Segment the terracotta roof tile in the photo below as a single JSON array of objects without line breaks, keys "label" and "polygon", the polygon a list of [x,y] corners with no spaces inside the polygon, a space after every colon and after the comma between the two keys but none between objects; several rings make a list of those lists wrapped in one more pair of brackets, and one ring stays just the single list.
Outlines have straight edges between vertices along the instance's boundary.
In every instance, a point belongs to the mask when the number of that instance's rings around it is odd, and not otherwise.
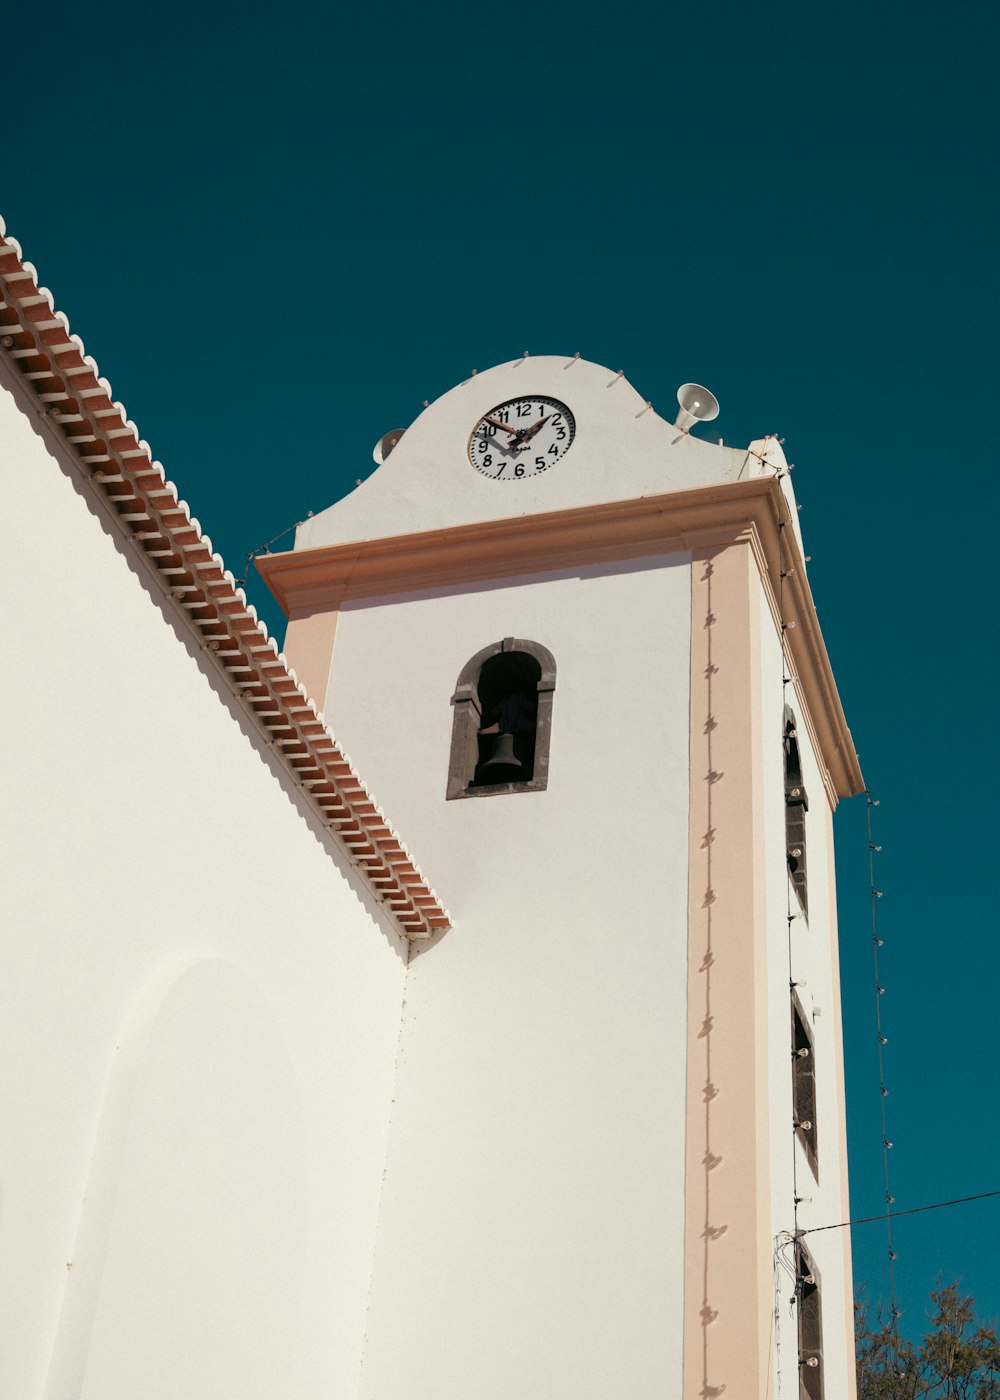
[{"label": "terracotta roof tile", "polygon": [[391,828],[263,624],[171,482],[92,360],[45,288],[0,219],[0,348],[45,409],[85,474],[104,495],[122,531],[144,555],[212,663],[226,679],[245,712],[252,717],[278,758],[407,938],[424,938],[450,926],[450,918],[396,833]]}]

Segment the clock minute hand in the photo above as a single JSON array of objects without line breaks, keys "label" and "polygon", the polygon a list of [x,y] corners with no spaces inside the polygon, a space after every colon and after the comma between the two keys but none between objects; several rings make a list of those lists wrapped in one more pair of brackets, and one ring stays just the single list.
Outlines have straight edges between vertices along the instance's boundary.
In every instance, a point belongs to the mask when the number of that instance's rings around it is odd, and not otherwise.
[{"label": "clock minute hand", "polygon": [[522,432],[521,440],[525,442],[531,439],[552,416],[550,413]]}]

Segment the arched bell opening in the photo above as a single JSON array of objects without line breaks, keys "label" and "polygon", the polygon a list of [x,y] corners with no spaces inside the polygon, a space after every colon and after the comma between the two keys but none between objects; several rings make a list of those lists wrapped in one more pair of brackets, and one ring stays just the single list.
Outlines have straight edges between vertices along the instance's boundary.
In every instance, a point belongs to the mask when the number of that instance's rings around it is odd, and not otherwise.
[{"label": "arched bell opening", "polygon": [[539,643],[510,637],[481,650],[464,666],[453,696],[454,714],[447,798],[489,795],[519,791],[541,791],[547,786],[552,703],[555,684],[555,662],[550,652]]},{"label": "arched bell opening", "polygon": [[537,685],[542,671],[538,661],[526,652],[502,652],[486,661],[480,672],[478,687],[482,723],[478,731],[478,759],[472,782],[477,786],[508,782],[528,782],[533,778],[536,742],[537,708]]}]

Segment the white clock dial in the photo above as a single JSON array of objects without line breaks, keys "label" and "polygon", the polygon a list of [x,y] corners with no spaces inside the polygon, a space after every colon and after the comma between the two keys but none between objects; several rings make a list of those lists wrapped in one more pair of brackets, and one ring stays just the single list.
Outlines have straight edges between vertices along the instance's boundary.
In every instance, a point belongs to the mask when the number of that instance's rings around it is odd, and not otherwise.
[{"label": "white clock dial", "polygon": [[530,396],[515,399],[499,405],[479,420],[469,439],[469,458],[473,466],[484,475],[494,480],[513,481],[537,475],[547,470],[562,458],[570,448],[575,434],[575,421],[569,409],[559,401],[546,397]]}]

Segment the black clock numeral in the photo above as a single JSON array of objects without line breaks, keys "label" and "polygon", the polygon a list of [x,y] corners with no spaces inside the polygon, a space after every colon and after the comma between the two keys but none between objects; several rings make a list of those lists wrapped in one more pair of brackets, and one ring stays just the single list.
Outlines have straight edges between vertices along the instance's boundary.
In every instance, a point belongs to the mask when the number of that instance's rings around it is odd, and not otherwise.
[{"label": "black clock numeral", "polygon": [[557,444],[554,443],[549,447],[548,451],[549,455],[558,456],[560,450]]},{"label": "black clock numeral", "polygon": [[488,449],[488,444],[486,440],[482,439],[478,446],[480,453],[486,453]]},{"label": "black clock numeral", "polygon": [[548,464],[543,456],[537,456],[535,459],[535,465],[540,470],[544,470]]},{"label": "black clock numeral", "polygon": [[517,404],[517,416],[520,418],[530,416],[532,410],[529,402],[524,401]]},{"label": "black clock numeral", "polygon": [[563,440],[566,436],[566,430],[562,427],[558,427],[556,435],[558,440]]},{"label": "black clock numeral", "polygon": [[521,477],[524,475],[525,471],[523,464],[517,463],[514,468],[514,477]]},{"label": "black clock numeral", "polygon": [[483,459],[483,466],[487,467],[491,466],[493,458],[491,454],[487,453]]},{"label": "black clock numeral", "polygon": [[557,413],[553,415],[552,420],[554,426],[558,426],[562,424],[563,420],[561,414]]},{"label": "black clock numeral", "polygon": [[482,431],[485,436],[495,436],[497,431],[496,425],[491,424],[483,424]]},{"label": "black clock numeral", "polygon": [[496,417],[501,421],[505,423],[509,422],[509,414],[507,409],[502,409],[497,412]]},{"label": "black clock numeral", "polygon": [[502,475],[504,470],[507,463],[505,462],[501,462],[500,468],[496,475],[496,480]]}]

